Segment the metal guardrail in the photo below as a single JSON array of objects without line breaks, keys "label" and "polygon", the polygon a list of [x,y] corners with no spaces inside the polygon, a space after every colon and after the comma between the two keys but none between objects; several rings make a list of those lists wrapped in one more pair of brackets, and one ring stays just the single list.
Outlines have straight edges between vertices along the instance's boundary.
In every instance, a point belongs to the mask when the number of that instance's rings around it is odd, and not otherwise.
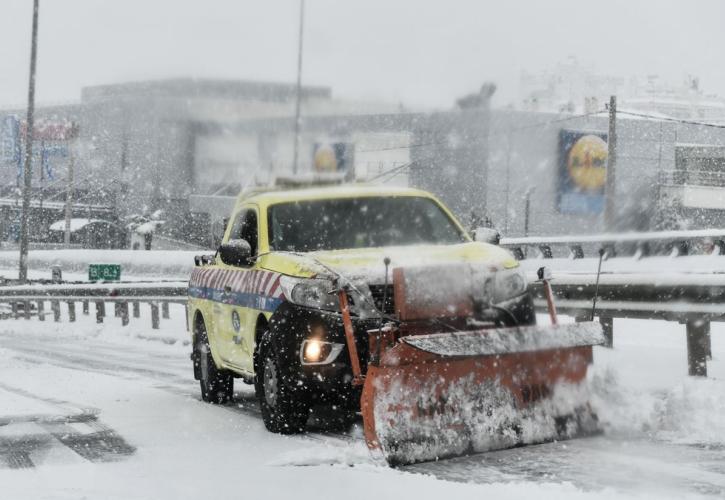
[{"label": "metal guardrail", "polygon": [[[686,324],[689,374],[707,376],[707,359],[711,357],[710,338],[710,321],[725,321],[725,274],[679,273],[666,274],[620,273],[601,274],[596,309],[592,311],[596,279],[596,274],[555,273],[551,282],[558,310],[579,320],[589,320],[598,317],[603,326],[610,347],[613,343],[613,318],[636,318],[669,320]],[[159,329],[160,317],[169,318],[169,303],[187,304],[187,282],[177,282],[77,283],[21,285],[0,286],[0,304],[9,304],[12,311],[0,314],[2,318],[30,318],[35,315],[41,320],[45,320],[45,303],[49,301],[55,322],[61,320],[60,303],[67,303],[69,322],[76,319],[76,302],[82,302],[84,314],[89,314],[90,303],[94,302],[97,323],[103,323],[106,312],[105,303],[114,303],[116,316],[120,317],[124,326],[130,324],[129,303],[135,318],[140,317],[140,303],[148,303],[151,309],[152,328]],[[547,311],[542,287],[534,281],[532,288],[536,308],[541,312]]]},{"label": "metal guardrail", "polygon": [[146,303],[150,306],[152,329],[160,328],[160,318],[169,319],[169,303],[187,304],[187,282],[172,281],[167,282],[86,283],[46,283],[0,286],[0,306],[7,304],[6,311],[0,311],[0,318],[29,319],[33,316],[37,316],[39,320],[44,321],[46,316],[45,307],[46,302],[50,302],[51,313],[57,323],[61,320],[61,302],[66,303],[68,311],[68,320],[72,322],[76,321],[76,303],[81,301],[83,314],[90,314],[90,302],[94,303],[97,323],[103,323],[106,313],[106,303],[114,303],[114,315],[121,318],[121,324],[126,327],[130,321],[129,304],[133,318],[140,318],[140,303]]},{"label": "metal guardrail", "polygon": [[608,257],[613,257],[620,253],[629,254],[637,258],[653,255],[662,255],[683,256],[695,253],[725,255],[725,229],[707,229],[703,230],[682,230],[647,232],[608,233],[593,235],[551,236],[540,236],[509,238],[503,238],[499,245],[508,249],[520,260],[527,259],[529,254],[526,250],[530,248],[536,251],[537,257],[546,258],[554,258],[554,248],[560,247],[567,250],[569,258],[577,259],[586,257],[585,252],[592,256],[596,256],[600,248],[606,251]]},{"label": "metal guardrail", "polygon": [[[677,321],[686,325],[688,368],[690,375],[707,376],[707,360],[711,358],[710,321],[725,321],[725,273],[692,273],[677,264],[667,268],[676,267],[682,272],[619,273],[602,273],[598,289],[596,309],[592,311],[596,287],[596,273],[578,274],[559,271],[554,273],[555,279],[551,282],[558,310],[581,320],[599,318],[610,346],[613,342],[613,318],[633,318]],[[712,255],[725,255],[725,229],[706,229],[704,230],[616,233],[595,235],[509,238],[501,240],[501,246],[509,248],[520,261],[528,257],[530,249],[534,249],[538,258],[553,259],[557,250],[564,249],[572,260],[599,256],[599,251],[604,250],[604,258],[615,257],[618,253],[631,255],[633,259],[643,259],[655,255],[678,257],[695,254]],[[534,283],[535,304],[538,310],[545,311],[546,305],[541,287]],[[712,267],[721,267],[716,260]],[[562,259],[556,262],[561,267]]]},{"label": "metal guardrail", "polygon": [[[557,310],[562,313],[575,317],[577,321],[588,321],[598,318],[603,327],[608,346],[613,347],[613,318],[657,319],[678,322],[686,325],[688,372],[692,376],[707,376],[707,360],[711,358],[710,321],[725,321],[725,274],[712,275],[690,274],[663,276],[654,275],[617,273],[601,275],[595,309],[593,303],[596,290],[596,274],[555,274],[551,283]],[[543,288],[539,283],[532,283],[535,307],[540,312],[546,312],[547,308]]]}]

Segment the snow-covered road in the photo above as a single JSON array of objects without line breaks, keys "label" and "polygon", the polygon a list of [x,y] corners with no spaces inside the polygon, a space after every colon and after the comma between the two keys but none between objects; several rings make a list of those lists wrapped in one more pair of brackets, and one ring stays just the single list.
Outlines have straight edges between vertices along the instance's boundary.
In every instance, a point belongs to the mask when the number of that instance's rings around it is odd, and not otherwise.
[{"label": "snow-covered road", "polygon": [[725,495],[725,328],[714,324],[711,380],[694,380],[686,378],[684,327],[662,322],[624,321],[615,323],[615,350],[596,349],[593,378],[594,404],[605,426],[605,435],[580,440],[535,446],[393,470],[371,461],[361,439],[359,426],[344,435],[316,427],[308,435],[287,437],[269,434],[264,429],[250,388],[238,382],[234,403],[220,407],[201,403],[190,368],[182,308],[174,306],[171,320],[164,323],[160,332],[152,332],[144,318],[123,329],[113,316],[101,327],[82,315],[76,324],[13,320],[0,323],[0,499],[71,498],[195,498],[288,497],[299,499],[341,496],[348,498],[532,498],[651,498]]}]

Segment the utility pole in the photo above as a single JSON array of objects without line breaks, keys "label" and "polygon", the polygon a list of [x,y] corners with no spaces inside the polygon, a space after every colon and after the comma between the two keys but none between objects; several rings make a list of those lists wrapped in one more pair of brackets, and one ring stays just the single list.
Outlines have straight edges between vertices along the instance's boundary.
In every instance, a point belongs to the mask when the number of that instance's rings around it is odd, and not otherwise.
[{"label": "utility pole", "polygon": [[298,47],[298,61],[297,72],[296,95],[294,134],[293,169],[293,175],[298,173],[299,150],[300,142],[300,117],[301,95],[301,80],[303,56],[303,40],[304,20],[305,0],[300,0],[299,30]]},{"label": "utility pole", "polygon": [[531,196],[534,190],[533,186],[527,189],[525,193],[525,205],[524,212],[525,216],[524,223],[524,235],[525,237],[529,236],[530,214],[530,204]]},{"label": "utility pole", "polygon": [[41,219],[43,218],[43,203],[44,191],[45,179],[44,172],[46,161],[46,150],[45,141],[41,139],[40,144],[40,170],[39,201],[39,211]]},{"label": "utility pole", "polygon": [[72,141],[69,145],[69,156],[68,173],[65,212],[65,222],[64,243],[66,248],[70,248],[71,226],[73,195],[74,171],[74,156],[73,145]]},{"label": "utility pole", "polygon": [[507,135],[506,167],[506,176],[505,199],[504,230],[503,234],[508,235],[509,207],[510,181],[510,162],[511,150],[512,132],[510,126]]},{"label": "utility pole", "polygon": [[616,184],[615,180],[617,145],[616,120],[617,105],[616,102],[616,96],[610,96],[609,111],[608,150],[606,174],[605,195],[605,230],[610,232],[614,230],[615,214],[615,208]]},{"label": "utility pole", "polygon": [[22,283],[27,281],[27,267],[29,240],[28,233],[30,204],[31,198],[31,188],[32,172],[31,168],[34,124],[35,84],[36,75],[37,41],[38,22],[39,0],[34,0],[33,11],[32,32],[28,97],[26,136],[25,152],[23,173],[24,177],[21,222],[20,247],[19,270],[19,279]]}]

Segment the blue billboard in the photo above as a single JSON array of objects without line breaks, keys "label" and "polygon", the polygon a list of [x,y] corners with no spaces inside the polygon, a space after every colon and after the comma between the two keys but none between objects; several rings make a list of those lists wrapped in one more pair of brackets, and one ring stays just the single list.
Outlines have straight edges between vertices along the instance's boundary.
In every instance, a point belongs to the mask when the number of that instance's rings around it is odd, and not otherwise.
[{"label": "blue billboard", "polygon": [[568,130],[561,129],[559,136],[559,163],[557,199],[559,212],[569,214],[598,214],[603,212],[605,203],[606,172],[608,149],[606,133]]}]

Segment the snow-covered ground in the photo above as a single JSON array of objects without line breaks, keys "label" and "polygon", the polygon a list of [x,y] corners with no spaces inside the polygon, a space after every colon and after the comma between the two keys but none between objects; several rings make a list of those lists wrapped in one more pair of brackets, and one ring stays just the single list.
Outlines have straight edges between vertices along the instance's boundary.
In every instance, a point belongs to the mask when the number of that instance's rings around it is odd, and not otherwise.
[{"label": "snow-covered ground", "polygon": [[268,498],[436,498],[675,498],[725,495],[725,325],[713,324],[713,360],[709,364],[710,379],[695,380],[687,377],[684,327],[674,323],[615,319],[615,349],[596,348],[592,373],[593,403],[606,430],[603,436],[490,453],[478,456],[392,469],[372,461],[361,439],[359,425],[349,433],[339,434],[318,428],[303,436],[284,437],[265,432],[250,388],[237,380],[234,403],[222,407],[201,403],[197,383],[193,380],[182,306],[172,305],[171,316],[157,332],[150,329],[149,310],[142,310],[142,318],[122,328],[119,318],[107,317],[105,325],[96,325],[93,316],[80,315],[77,324],[16,320],[0,321],[0,480],[0,499],[158,499],[263,497]]}]

